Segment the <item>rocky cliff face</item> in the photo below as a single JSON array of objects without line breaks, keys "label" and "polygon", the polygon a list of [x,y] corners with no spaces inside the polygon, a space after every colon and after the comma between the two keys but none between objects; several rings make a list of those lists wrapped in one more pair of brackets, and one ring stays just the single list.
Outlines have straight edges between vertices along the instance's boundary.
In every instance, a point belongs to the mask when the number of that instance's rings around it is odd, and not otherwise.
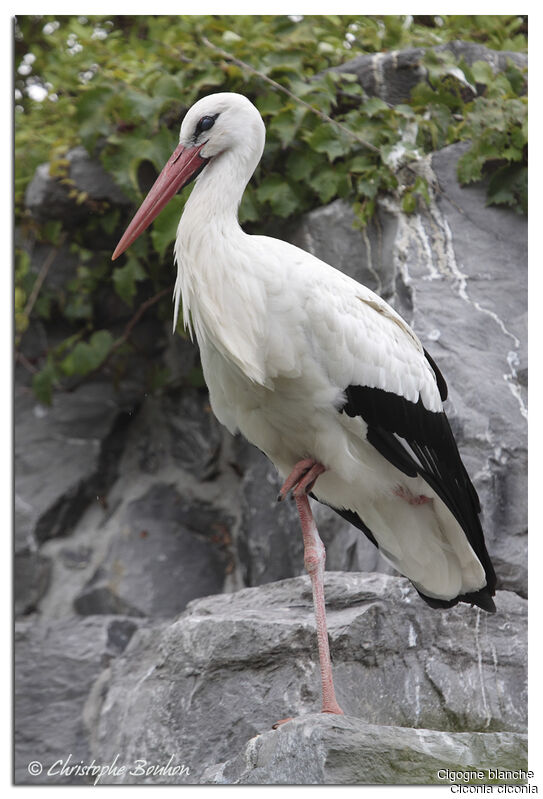
[{"label": "rocky cliff face", "polygon": [[[495,617],[464,606],[441,612],[428,609],[360,533],[323,506],[314,510],[327,551],[330,636],[339,696],[348,716],[338,720],[311,714],[318,709],[318,674],[308,578],[304,578],[301,537],[293,504],[276,505],[278,478],[264,456],[221,428],[211,415],[205,390],[195,389],[144,396],[135,370],[116,390],[99,378],[57,398],[48,409],[35,402],[22,371],[16,370],[15,401],[16,539],[16,782],[36,784],[93,782],[94,776],[52,766],[72,754],[72,762],[128,765],[123,773],[103,775],[102,782],[345,783],[440,782],[437,771],[472,766],[526,767],[526,382],[526,220],[509,211],[486,206],[483,187],[459,188],[454,169],[463,145],[453,145],[416,164],[431,186],[431,204],[406,217],[389,198],[381,202],[374,222],[363,232],[353,229],[350,207],[338,201],[301,219],[290,239],[376,290],[406,317],[441,368],[449,384],[448,413],[463,456],[481,498],[483,527],[500,582]],[[164,351],[178,374],[188,374],[197,359],[195,349],[153,324],[141,337]],[[122,203],[100,168],[79,151],[73,176],[99,197]],[[34,214],[48,214],[59,187],[41,169],[28,193]],[[36,324],[26,334],[22,348],[34,353],[57,333]],[[49,278],[61,280],[71,268],[68,251]],[[274,732],[269,729],[279,717],[310,713]],[[28,763],[42,762],[42,773],[29,773]]]}]

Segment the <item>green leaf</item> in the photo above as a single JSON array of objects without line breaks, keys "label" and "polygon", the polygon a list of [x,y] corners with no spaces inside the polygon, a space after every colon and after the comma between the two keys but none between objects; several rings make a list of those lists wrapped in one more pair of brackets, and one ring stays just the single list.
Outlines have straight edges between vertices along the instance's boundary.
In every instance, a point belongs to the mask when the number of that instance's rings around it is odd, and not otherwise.
[{"label": "green leaf", "polygon": [[268,202],[274,213],[281,217],[286,217],[293,213],[298,207],[299,200],[291,186],[279,175],[275,174],[271,174],[264,179],[256,191],[257,198],[261,202]]},{"label": "green leaf", "polygon": [[364,173],[369,169],[373,167],[373,163],[372,159],[368,156],[357,155],[348,161],[348,167],[350,172],[357,173]]},{"label": "green leaf", "polygon": [[308,140],[310,147],[317,152],[326,154],[330,162],[332,162],[349,151],[350,147],[342,137],[338,128],[328,123],[324,123],[319,125],[312,133]]},{"label": "green leaf", "polygon": [[477,83],[488,85],[494,81],[494,73],[489,63],[485,61],[475,61],[471,67],[473,77]]},{"label": "green leaf", "polygon": [[308,182],[318,195],[321,202],[326,204],[335,196],[340,183],[344,177],[344,173],[340,170],[336,168],[327,167],[318,171]]},{"label": "green leaf", "polygon": [[268,126],[268,130],[271,134],[275,134],[280,139],[283,149],[287,147],[295,137],[300,125],[302,115],[298,109],[297,113],[293,108],[289,108],[276,115]]},{"label": "green leaf", "polygon": [[103,112],[114,95],[113,87],[106,85],[90,87],[79,96],[76,111],[76,115],[79,125],[79,135],[84,145],[90,150],[94,147],[95,143],[100,136],[107,136],[111,129],[111,123],[108,114]]},{"label": "green leaf", "polygon": [[239,209],[239,220],[242,224],[248,221],[257,221],[259,218],[259,210],[255,195],[255,191],[252,186],[248,186],[245,191]]},{"label": "green leaf", "polygon": [[32,384],[33,390],[38,400],[45,405],[50,405],[52,401],[53,386],[57,378],[56,372],[52,362],[49,358],[44,368],[33,376]]},{"label": "green leaf", "polygon": [[154,249],[162,259],[166,252],[173,244],[175,240],[178,226],[187,196],[190,191],[190,188],[180,195],[173,197],[154,221],[151,233],[151,240]]},{"label": "green leaf", "polygon": [[409,214],[413,213],[416,209],[416,197],[412,191],[406,191],[402,198],[402,209],[405,213]]},{"label": "green leaf", "polygon": [[306,148],[302,150],[298,149],[291,149],[288,155],[286,165],[286,173],[290,179],[299,182],[304,182],[308,180],[315,169],[320,169],[325,162],[323,155],[314,152]]},{"label": "green leaf", "polygon": [[58,246],[60,242],[60,238],[62,230],[62,220],[52,220],[47,222],[42,226],[43,240],[47,241],[51,243],[56,246]]},{"label": "green leaf", "polygon": [[519,206],[524,213],[527,213],[528,199],[528,168],[517,164],[511,164],[503,167],[495,172],[489,182],[487,197],[487,204],[504,204],[515,207]]},{"label": "green leaf", "polygon": [[175,102],[179,102],[181,88],[177,79],[173,75],[167,74],[160,77],[153,86],[153,96],[164,101],[171,100]]},{"label": "green leaf", "polygon": [[91,320],[93,315],[93,305],[91,295],[86,292],[79,292],[75,291],[71,292],[68,298],[63,305],[63,314],[70,322],[74,322],[82,320]]},{"label": "green leaf", "polygon": [[505,75],[509,83],[514,94],[519,95],[524,92],[526,84],[526,76],[523,70],[519,69],[511,60],[509,60],[505,71]]},{"label": "green leaf", "polygon": [[62,370],[67,376],[80,375],[85,375],[97,369],[103,362],[109,353],[113,344],[113,338],[110,332],[106,330],[101,330],[93,333],[89,341],[85,342],[81,341],[76,344],[74,348],[69,354],[60,364]]},{"label": "green leaf", "polygon": [[257,97],[255,104],[262,116],[276,115],[284,106],[284,101],[278,92],[269,91],[266,94]]},{"label": "green leaf", "polygon": [[372,117],[377,114],[383,111],[388,111],[389,107],[383,100],[378,97],[372,97],[363,104],[361,108],[361,112],[367,116]]},{"label": "green leaf", "polygon": [[485,156],[480,154],[472,147],[458,159],[457,170],[458,179],[461,184],[466,184],[475,181],[480,180],[482,176],[482,169],[486,160]]},{"label": "green leaf", "polygon": [[358,193],[361,195],[371,199],[375,198],[380,187],[379,181],[375,174],[370,174],[365,178],[358,180],[357,185]]},{"label": "green leaf", "polygon": [[238,34],[230,30],[228,30],[223,32],[222,39],[223,43],[228,44],[237,43],[242,41],[242,37]]},{"label": "green leaf", "polygon": [[422,196],[425,201],[429,206],[430,202],[430,197],[428,188],[428,184],[425,178],[418,176],[415,181],[413,188],[413,193],[419,196]]},{"label": "green leaf", "polygon": [[132,306],[133,299],[136,293],[136,283],[143,280],[147,277],[146,273],[138,259],[132,255],[128,255],[126,264],[121,267],[117,267],[113,273],[113,283],[117,294],[127,305]]}]

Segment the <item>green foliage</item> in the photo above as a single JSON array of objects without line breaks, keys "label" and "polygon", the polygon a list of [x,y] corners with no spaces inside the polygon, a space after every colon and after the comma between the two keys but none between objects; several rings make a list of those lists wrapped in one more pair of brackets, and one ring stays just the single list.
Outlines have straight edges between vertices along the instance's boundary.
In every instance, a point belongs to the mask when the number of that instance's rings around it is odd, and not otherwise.
[{"label": "green foliage", "polygon": [[488,176],[487,204],[506,204],[521,212],[527,213],[527,147],[528,133],[527,114],[526,79],[525,73],[510,60],[504,72],[495,74],[487,62],[478,61],[470,66],[464,62],[453,63],[450,54],[429,53],[425,59],[429,69],[430,83],[420,83],[413,93],[413,107],[426,109],[426,115],[420,126],[419,141],[422,146],[430,139],[434,148],[459,140],[470,141],[470,147],[459,159],[457,172],[460,183],[467,184]]},{"label": "green foliage", "polygon": [[[117,358],[130,349],[128,340],[120,349],[100,318],[100,296],[115,294],[130,313],[137,296],[158,297],[172,281],[172,246],[180,214],[191,189],[186,189],[165,208],[151,227],[112,268],[110,258],[115,239],[128,221],[115,209],[93,202],[70,183],[66,152],[80,143],[99,160],[136,207],[144,197],[144,176],[160,170],[176,145],[181,116],[198,98],[215,91],[236,91],[247,95],[258,107],[266,122],[267,140],[263,161],[242,199],[240,221],[250,230],[277,227],[281,221],[339,197],[351,201],[361,227],[372,218],[379,193],[396,193],[407,213],[430,198],[423,178],[397,173],[412,159],[462,138],[473,142],[459,165],[459,178],[465,183],[489,175],[488,201],[526,207],[526,123],[525,76],[512,63],[503,75],[494,76],[487,64],[456,64],[452,56],[428,52],[424,63],[428,76],[402,104],[392,107],[377,97],[367,98],[354,75],[329,70],[358,55],[416,46],[429,47],[455,39],[471,40],[496,48],[526,50],[523,16],[276,16],[18,16],[15,31],[16,117],[15,199],[17,219],[25,234],[41,241],[60,242],[62,222],[39,227],[24,214],[24,192],[38,164],[49,161],[51,175],[68,186],[75,200],[87,214],[86,221],[69,233],[70,246],[78,261],[74,277],[60,292],[50,292],[45,281],[29,312],[25,312],[36,276],[29,273],[28,257],[19,252],[16,265],[15,317],[17,334],[23,336],[30,314],[45,319],[60,318],[70,326],[73,334],[47,355],[33,384],[42,401],[49,401],[56,384],[94,372],[114,351]],[[164,385],[164,370],[155,363],[150,385]],[[171,312],[168,298],[154,308],[161,319]]]},{"label": "green foliage", "polygon": [[115,290],[119,296],[127,305],[132,306],[133,300],[136,293],[136,282],[146,279],[146,273],[138,259],[131,254],[129,254],[124,265],[115,269],[112,277]]},{"label": "green foliage", "polygon": [[64,373],[69,376],[78,375],[84,375],[94,371],[99,368],[109,353],[113,344],[113,338],[110,332],[106,330],[101,330],[93,333],[88,342],[82,341],[77,342],[74,348],[61,362],[61,368]]}]

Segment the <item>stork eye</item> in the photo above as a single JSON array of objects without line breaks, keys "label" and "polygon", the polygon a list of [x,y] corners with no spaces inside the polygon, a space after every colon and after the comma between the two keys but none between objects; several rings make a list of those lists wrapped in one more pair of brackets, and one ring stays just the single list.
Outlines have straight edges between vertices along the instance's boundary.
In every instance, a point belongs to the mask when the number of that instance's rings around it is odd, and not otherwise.
[{"label": "stork eye", "polygon": [[215,121],[218,115],[218,114],[212,116],[205,116],[200,119],[197,124],[195,134],[197,137],[201,132],[206,131],[213,127]]}]

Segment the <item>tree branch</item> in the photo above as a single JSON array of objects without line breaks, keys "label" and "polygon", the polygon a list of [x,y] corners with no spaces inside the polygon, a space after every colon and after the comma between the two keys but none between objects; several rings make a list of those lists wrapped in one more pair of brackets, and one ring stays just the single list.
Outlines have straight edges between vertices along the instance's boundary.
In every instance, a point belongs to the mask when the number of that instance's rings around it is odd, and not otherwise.
[{"label": "tree branch", "polygon": [[[66,234],[64,232],[60,237],[58,243],[50,252],[41,267],[33,286],[25,307],[22,314],[29,320],[32,311],[51,266],[66,238]],[[23,333],[19,333],[16,338],[15,345],[17,351],[22,338]]]}]

